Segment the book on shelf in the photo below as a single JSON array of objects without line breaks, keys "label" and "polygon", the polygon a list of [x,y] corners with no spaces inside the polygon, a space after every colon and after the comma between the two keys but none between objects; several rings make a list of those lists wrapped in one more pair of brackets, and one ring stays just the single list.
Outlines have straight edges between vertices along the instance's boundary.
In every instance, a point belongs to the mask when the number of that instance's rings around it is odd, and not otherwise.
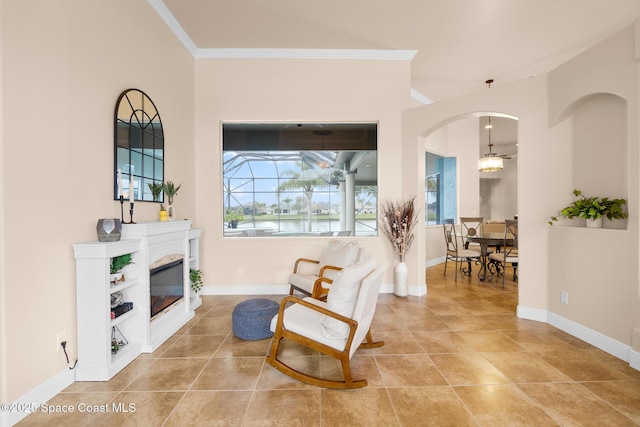
[{"label": "book on shelf", "polygon": [[133,303],[131,302],[125,302],[111,309],[111,319],[114,319],[129,311],[133,309]]}]

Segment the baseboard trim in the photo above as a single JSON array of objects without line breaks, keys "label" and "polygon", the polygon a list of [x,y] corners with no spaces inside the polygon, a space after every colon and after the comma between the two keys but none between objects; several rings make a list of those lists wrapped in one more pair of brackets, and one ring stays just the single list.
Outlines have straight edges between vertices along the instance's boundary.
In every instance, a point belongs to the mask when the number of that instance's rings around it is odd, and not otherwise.
[{"label": "baseboard trim", "polygon": [[442,257],[429,260],[426,262],[426,266],[427,268],[444,263],[446,261],[446,257],[444,256]]},{"label": "baseboard trim", "polygon": [[629,363],[631,367],[635,369],[640,371],[640,352],[633,350],[631,350]]},{"label": "baseboard trim", "polygon": [[33,408],[33,411],[7,412],[4,411],[0,412],[0,426],[13,426],[32,412],[40,410],[40,406],[69,386],[75,382],[75,371],[66,368],[13,402],[13,405],[17,408]]},{"label": "baseboard trim", "polygon": [[545,310],[518,305],[516,311],[516,317],[528,320],[532,320],[541,322],[548,323],[548,312]]},{"label": "baseboard trim", "polygon": [[631,347],[610,337],[565,318],[554,313],[548,313],[549,324],[598,348],[628,363],[630,362],[630,357]]},{"label": "baseboard trim", "polygon": [[[202,296],[207,295],[211,296],[234,295],[284,295],[289,294],[290,289],[289,285],[275,284],[268,284],[264,285],[231,285],[209,286],[204,286],[198,294]],[[427,294],[427,286],[409,285],[409,295],[416,296],[422,296]],[[393,293],[393,284],[383,283],[381,287],[380,293]]]},{"label": "baseboard trim", "polygon": [[640,370],[640,353],[633,350],[632,347],[596,331],[554,313],[539,309],[521,306],[517,307],[517,317],[547,323],[606,352],[615,357],[628,363],[633,369]]}]

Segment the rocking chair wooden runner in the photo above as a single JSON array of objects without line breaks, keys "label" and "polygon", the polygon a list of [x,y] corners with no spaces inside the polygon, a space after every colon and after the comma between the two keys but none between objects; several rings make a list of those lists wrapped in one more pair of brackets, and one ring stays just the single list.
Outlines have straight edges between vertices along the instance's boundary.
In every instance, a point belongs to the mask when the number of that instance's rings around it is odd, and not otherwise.
[{"label": "rocking chair wooden runner", "polygon": [[[278,315],[273,319],[271,328],[274,333],[270,351],[265,361],[281,372],[301,382],[326,388],[347,389],[367,386],[367,379],[353,380],[349,361],[358,348],[374,348],[383,346],[384,342],[373,342],[369,328],[374,315],[383,276],[383,268],[376,268],[355,282],[355,293],[352,288],[344,292],[343,285],[351,280],[353,286],[353,279],[362,263],[358,263],[341,271],[335,280],[326,302],[307,297],[303,299],[293,296],[283,298]],[[341,361],[344,381],[316,377],[299,371],[289,366],[278,357],[281,341],[285,338],[330,356]],[[332,311],[329,307],[341,305],[348,310],[348,301],[331,301],[346,294],[354,295],[353,314],[349,316]]]}]

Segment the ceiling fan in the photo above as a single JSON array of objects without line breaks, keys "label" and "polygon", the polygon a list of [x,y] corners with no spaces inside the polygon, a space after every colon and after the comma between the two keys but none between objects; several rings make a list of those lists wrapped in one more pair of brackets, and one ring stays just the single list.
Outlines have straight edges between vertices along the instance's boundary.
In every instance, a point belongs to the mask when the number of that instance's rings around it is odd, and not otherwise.
[{"label": "ceiling fan", "polygon": [[508,160],[512,159],[512,156],[507,155],[503,155],[492,152],[492,149],[493,145],[491,141],[491,130],[493,126],[492,127],[491,120],[491,116],[489,116],[488,119],[488,123],[485,127],[488,131],[488,141],[489,152],[484,154],[484,157],[499,157]]},{"label": "ceiling fan", "polygon": [[500,154],[492,152],[492,147],[493,145],[490,141],[488,145],[489,149],[489,152],[484,154],[484,157],[498,157],[502,158],[506,160],[511,160],[513,157],[509,155]]},{"label": "ceiling fan", "polygon": [[503,170],[503,159],[511,159],[510,156],[501,155],[492,152],[491,133],[491,129],[492,127],[489,116],[489,123],[485,127],[489,132],[488,136],[489,140],[488,147],[489,145],[489,153],[483,154],[485,155],[478,160],[478,171],[483,172],[495,172]]}]

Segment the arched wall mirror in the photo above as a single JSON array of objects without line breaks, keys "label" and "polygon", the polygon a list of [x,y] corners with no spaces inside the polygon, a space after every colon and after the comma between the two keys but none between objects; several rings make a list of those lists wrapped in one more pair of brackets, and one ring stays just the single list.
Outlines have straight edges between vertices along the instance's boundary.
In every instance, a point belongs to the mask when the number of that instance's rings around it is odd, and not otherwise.
[{"label": "arched wall mirror", "polygon": [[137,89],[128,89],[121,93],[117,101],[115,110],[114,149],[114,200],[122,199],[133,201],[152,201],[163,202],[163,192],[155,199],[149,184],[162,185],[164,178],[164,139],[162,123],[158,112],[152,100],[143,92]]}]

